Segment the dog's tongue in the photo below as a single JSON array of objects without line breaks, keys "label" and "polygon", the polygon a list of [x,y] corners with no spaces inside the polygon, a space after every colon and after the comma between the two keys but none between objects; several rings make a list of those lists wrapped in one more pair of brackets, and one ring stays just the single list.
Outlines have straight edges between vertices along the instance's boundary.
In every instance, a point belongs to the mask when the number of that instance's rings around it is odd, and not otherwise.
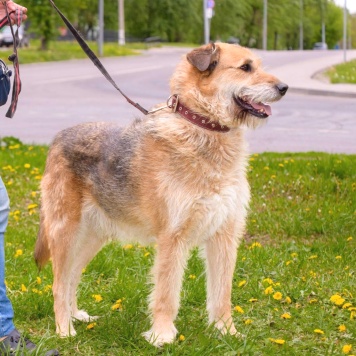
[{"label": "dog's tongue", "polygon": [[266,114],[270,116],[271,115],[272,115],[271,107],[268,105],[262,104],[264,103],[259,103],[251,102],[250,104],[252,105],[254,109],[259,110],[263,109],[266,113]]}]

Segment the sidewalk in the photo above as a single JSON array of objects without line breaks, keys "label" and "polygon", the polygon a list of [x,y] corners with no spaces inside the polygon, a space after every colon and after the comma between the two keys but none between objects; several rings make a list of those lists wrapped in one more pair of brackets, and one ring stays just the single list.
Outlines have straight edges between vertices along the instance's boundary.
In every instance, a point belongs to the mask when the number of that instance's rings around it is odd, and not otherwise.
[{"label": "sidewalk", "polygon": [[[329,96],[350,97],[356,98],[356,84],[334,84],[328,83],[322,75],[325,70],[333,65],[343,63],[343,50],[335,51],[335,55],[322,59],[308,60],[304,62],[298,62],[298,65],[292,64],[283,65],[278,68],[273,68],[270,72],[280,78],[286,78],[289,86],[289,92],[309,94]],[[348,50],[346,59],[349,61],[356,58],[356,50]]]}]

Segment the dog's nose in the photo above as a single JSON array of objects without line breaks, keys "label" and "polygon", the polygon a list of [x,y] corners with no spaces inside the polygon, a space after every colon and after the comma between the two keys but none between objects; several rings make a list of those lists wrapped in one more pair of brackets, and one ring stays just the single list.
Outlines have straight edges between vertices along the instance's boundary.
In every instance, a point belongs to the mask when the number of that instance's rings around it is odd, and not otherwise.
[{"label": "dog's nose", "polygon": [[277,83],[277,88],[280,94],[283,96],[285,95],[288,89],[288,85],[284,83],[279,83],[278,85]]}]

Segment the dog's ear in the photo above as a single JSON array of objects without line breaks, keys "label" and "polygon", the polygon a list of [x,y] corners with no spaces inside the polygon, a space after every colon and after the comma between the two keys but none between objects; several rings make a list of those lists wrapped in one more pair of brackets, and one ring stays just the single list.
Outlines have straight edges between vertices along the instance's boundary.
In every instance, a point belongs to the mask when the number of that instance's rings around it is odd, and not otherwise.
[{"label": "dog's ear", "polygon": [[218,62],[219,56],[219,47],[212,43],[205,46],[200,47],[194,50],[187,54],[187,60],[195,67],[200,71],[203,72],[209,69],[210,71],[214,69]]}]

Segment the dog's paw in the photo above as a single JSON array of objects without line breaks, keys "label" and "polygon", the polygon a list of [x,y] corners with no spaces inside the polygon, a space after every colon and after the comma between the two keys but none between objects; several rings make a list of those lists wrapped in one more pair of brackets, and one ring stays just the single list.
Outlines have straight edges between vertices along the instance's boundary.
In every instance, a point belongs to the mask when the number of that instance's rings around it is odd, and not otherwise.
[{"label": "dog's paw", "polygon": [[171,343],[175,340],[177,333],[177,329],[176,329],[173,324],[172,327],[160,332],[156,330],[152,329],[146,332],[142,333],[142,336],[150,343],[154,346],[159,347],[163,346],[164,344]]},{"label": "dog's paw", "polygon": [[72,315],[72,319],[74,320],[78,320],[84,322],[91,322],[98,319],[100,317],[98,316],[90,316],[86,311],[82,310],[78,310]]},{"label": "dog's paw", "polygon": [[215,323],[215,327],[219,330],[220,334],[224,335],[229,334],[235,336],[239,338],[243,338],[246,336],[237,331],[235,326],[232,322],[230,325],[228,325],[222,321],[219,321]]},{"label": "dog's paw", "polygon": [[56,333],[57,333],[59,337],[64,338],[68,337],[72,337],[76,336],[76,332],[74,328],[74,327],[69,328],[65,329],[57,327],[56,329]]}]

